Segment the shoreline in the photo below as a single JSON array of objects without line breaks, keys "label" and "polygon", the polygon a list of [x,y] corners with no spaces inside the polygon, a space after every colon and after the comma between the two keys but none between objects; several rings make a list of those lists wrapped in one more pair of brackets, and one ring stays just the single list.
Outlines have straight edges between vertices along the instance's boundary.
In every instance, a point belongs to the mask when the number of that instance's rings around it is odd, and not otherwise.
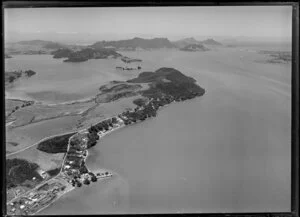
[{"label": "shoreline", "polygon": [[[98,137],[99,135],[99,140],[105,136],[110,134],[115,131],[119,130],[127,126],[123,123],[117,127],[110,129],[112,130],[107,131],[104,133],[97,133]],[[77,187],[74,187],[69,183],[66,184],[72,188],[64,192],[58,197],[49,204],[46,206],[42,208],[33,214],[34,215],[48,207],[55,202],[62,196],[75,189]],[[158,111],[163,109],[171,104],[179,103],[176,101],[174,101],[170,103],[163,106],[161,106],[156,110]],[[86,150],[87,154],[86,155],[84,158],[84,163],[87,163],[86,162],[87,158],[88,160],[89,152],[87,148]],[[114,175],[114,171],[110,171],[111,175],[112,176],[100,178],[98,176],[97,179],[103,179],[112,177]],[[102,168],[103,169],[98,169],[95,171],[94,172],[98,173],[99,170],[106,170]],[[77,132],[84,132],[88,130],[86,129],[84,129],[82,130]],[[107,118],[103,120],[98,123],[107,120],[111,118]],[[86,167],[89,171],[91,171],[86,164],[85,165]],[[134,124],[136,124],[144,121],[138,121]],[[66,153],[64,160],[65,161],[67,155]],[[74,135],[70,137],[69,140],[70,142],[71,137],[75,136]],[[69,151],[69,147],[68,145],[68,149]],[[116,117],[118,117],[117,115]],[[131,123],[130,125],[132,125]]]},{"label": "shoreline", "polygon": [[[33,206],[29,205],[23,210],[24,206],[11,211],[14,213],[24,213],[28,214],[28,212],[35,214],[44,209],[57,200],[63,195],[77,187],[81,187],[83,184],[88,185],[92,182],[96,182],[98,178],[112,176],[111,172],[99,173],[96,176],[93,171],[88,168],[86,164],[89,154],[88,149],[98,144],[98,143],[103,137],[128,125],[132,125],[146,120],[150,118],[156,117],[160,110],[175,102],[180,102],[200,96],[204,94],[204,89],[196,90],[190,88],[187,92],[184,88],[183,95],[175,94],[160,95],[158,94],[147,96],[147,102],[136,104],[137,105],[134,109],[126,110],[121,113],[111,117],[105,118],[90,126],[85,126],[85,128],[80,130],[78,129],[73,132],[75,134],[68,137],[68,144],[62,144],[67,146],[67,150],[61,165],[58,175],[52,180],[57,181],[52,184],[50,190],[49,188],[33,189],[26,199],[30,201],[33,196],[37,198]],[[49,137],[49,143],[50,141],[58,135],[56,135]],[[35,144],[35,145],[48,139],[44,139]],[[18,197],[16,200],[22,201],[22,198]],[[34,145],[24,149],[17,152],[21,152]],[[66,191],[64,191],[64,187],[68,187]],[[161,74],[165,68],[160,70]],[[15,154],[11,152],[8,156]],[[49,185],[49,180],[45,182]],[[62,179],[64,184],[59,180]],[[67,135],[64,133],[60,135]],[[38,196],[40,194],[43,196]]]},{"label": "shoreline", "polygon": [[[64,195],[71,191],[75,189],[77,187],[72,186],[70,183],[66,182],[66,184],[67,190],[63,192],[56,198],[44,207],[43,207],[31,215],[34,215],[48,207],[55,202]],[[99,134],[99,139],[102,138],[107,135],[126,126],[127,125],[123,124],[118,127],[113,128],[107,132],[106,132],[100,136]],[[97,177],[97,179],[103,179],[112,177],[114,173],[111,170],[111,175],[110,175],[106,177],[100,177],[96,175]],[[70,137],[69,140],[68,150],[64,158],[62,165],[64,164],[65,160],[66,160],[67,154],[69,150],[70,140],[74,135]],[[87,158],[88,160],[89,153],[87,149],[86,151],[86,155],[84,158],[84,163],[86,163]],[[61,176],[63,166],[62,167],[60,173],[55,177],[54,178],[49,180],[49,181],[59,177],[60,174]],[[102,168],[97,170],[96,173],[98,173],[101,171],[108,171]],[[82,130],[76,132],[84,132],[88,130],[86,129],[84,129]],[[85,165],[89,172],[90,171],[92,171],[88,168],[89,167]],[[107,120],[105,119],[100,122]]]},{"label": "shoreline", "polygon": [[44,207],[43,207],[34,213],[30,215],[35,215],[41,211],[45,209],[61,198],[62,196],[75,189],[75,187],[69,185],[69,182],[67,185],[69,186],[65,187],[68,189],[66,190],[59,195],[51,202]]}]

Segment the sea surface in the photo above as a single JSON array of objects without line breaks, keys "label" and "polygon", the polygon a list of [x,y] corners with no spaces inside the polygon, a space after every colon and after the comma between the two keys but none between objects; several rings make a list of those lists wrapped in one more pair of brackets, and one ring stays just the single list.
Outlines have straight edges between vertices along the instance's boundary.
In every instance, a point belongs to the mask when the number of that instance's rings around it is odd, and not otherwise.
[{"label": "sea surface", "polygon": [[[187,101],[171,104],[159,111],[157,117],[112,133],[101,140],[97,145],[89,150],[88,167],[92,169],[107,168],[117,174],[112,178],[79,188],[67,194],[39,214],[89,214],[122,213],[241,212],[281,212],[290,211],[291,155],[291,65],[263,63],[269,56],[256,53],[256,48],[217,48],[207,52],[188,52],[163,50],[153,51],[122,52],[128,56],[143,59],[142,68],[146,71],[153,71],[163,67],[173,67],[196,79],[198,84],[206,90],[205,96]],[[74,65],[53,60],[48,56],[19,56],[8,60],[17,62],[21,60],[19,67],[26,66],[41,73],[41,83],[37,84],[31,79],[33,88],[22,86],[29,92],[53,90],[71,94],[78,94],[82,97],[87,97],[101,84],[113,79],[126,79],[137,75],[138,71],[116,71],[114,60],[94,60]],[[54,74],[65,79],[58,79]]]}]

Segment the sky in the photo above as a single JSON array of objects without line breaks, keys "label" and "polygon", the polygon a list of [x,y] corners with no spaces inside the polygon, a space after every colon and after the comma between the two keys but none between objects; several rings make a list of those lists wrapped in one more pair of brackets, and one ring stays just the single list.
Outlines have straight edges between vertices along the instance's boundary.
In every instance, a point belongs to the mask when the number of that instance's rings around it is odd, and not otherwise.
[{"label": "sky", "polygon": [[219,6],[210,7],[206,6],[204,7],[123,7],[115,8],[111,7],[99,8],[34,8],[4,9],[4,21],[6,38],[13,37],[11,32],[26,36],[32,35],[34,37],[49,35],[53,34],[58,35],[62,38],[65,36],[79,37],[83,35],[87,35],[99,37],[103,40],[108,40],[117,38],[122,39],[133,37],[166,37],[173,41],[183,37],[218,36],[227,36],[238,37],[242,36],[251,37],[282,38],[287,38],[291,37],[292,22],[292,6]]}]

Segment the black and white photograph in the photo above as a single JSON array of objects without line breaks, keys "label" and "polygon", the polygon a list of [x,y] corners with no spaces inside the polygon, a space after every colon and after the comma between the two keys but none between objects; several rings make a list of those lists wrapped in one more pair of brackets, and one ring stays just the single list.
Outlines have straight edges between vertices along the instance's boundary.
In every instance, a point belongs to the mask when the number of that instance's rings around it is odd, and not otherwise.
[{"label": "black and white photograph", "polygon": [[3,144],[5,151],[5,171],[6,211],[8,216],[41,215],[145,214],[291,212],[292,152],[292,23],[293,5],[184,6],[116,6],[60,7],[56,6],[38,7],[3,7],[4,58],[4,87],[5,137]]}]

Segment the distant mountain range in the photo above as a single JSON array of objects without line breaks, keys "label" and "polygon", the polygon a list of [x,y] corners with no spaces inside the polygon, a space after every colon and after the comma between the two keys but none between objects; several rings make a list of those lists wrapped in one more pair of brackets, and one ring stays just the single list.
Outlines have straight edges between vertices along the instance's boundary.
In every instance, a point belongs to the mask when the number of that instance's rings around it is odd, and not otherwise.
[{"label": "distant mountain range", "polygon": [[94,43],[91,47],[98,48],[108,47],[112,47],[118,50],[127,50],[125,49],[133,50],[141,48],[142,49],[149,49],[168,48],[175,48],[177,47],[166,38],[162,38],[146,39],[135,37],[136,38],[126,40],[112,41],[102,41]]},{"label": "distant mountain range", "polygon": [[67,46],[63,44],[55,42],[50,41],[38,40],[30,40],[28,41],[21,41],[13,43],[6,43],[5,46],[5,53],[12,55],[13,54],[47,54],[54,50],[62,48],[66,48]]},{"label": "distant mountain range", "polygon": [[60,43],[50,41],[36,40],[33,40],[29,41],[21,41],[16,43],[16,44],[25,45],[39,46],[43,48],[50,49],[57,49],[66,47],[66,46]]},{"label": "distant mountain range", "polygon": [[101,58],[105,58],[112,57],[116,58],[122,56],[115,51],[130,50],[136,50],[140,49],[145,50],[151,49],[170,48],[178,48],[182,50],[189,51],[204,51],[209,49],[206,46],[216,46],[223,45],[219,42],[218,42],[211,38],[202,41],[198,41],[192,37],[173,42],[170,41],[166,38],[161,38],[145,39],[136,37],[131,39],[114,41],[100,41],[95,43],[91,45],[70,45],[54,42],[53,41],[37,40],[22,41],[11,43],[5,43],[5,54],[9,55],[22,54],[52,54],[54,58],[70,58],[64,61],[78,62],[85,61],[92,58],[96,59]]}]

